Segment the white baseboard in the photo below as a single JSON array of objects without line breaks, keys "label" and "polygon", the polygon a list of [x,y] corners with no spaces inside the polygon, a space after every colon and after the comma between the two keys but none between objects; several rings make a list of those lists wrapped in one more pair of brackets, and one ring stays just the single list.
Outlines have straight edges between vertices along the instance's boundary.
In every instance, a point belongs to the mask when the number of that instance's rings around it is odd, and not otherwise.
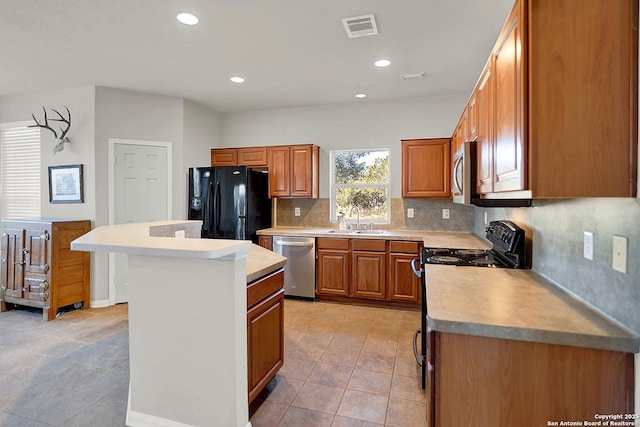
[{"label": "white baseboard", "polygon": [[90,301],[90,308],[102,308],[107,307],[111,305],[109,299],[104,299],[106,300],[102,300]]}]

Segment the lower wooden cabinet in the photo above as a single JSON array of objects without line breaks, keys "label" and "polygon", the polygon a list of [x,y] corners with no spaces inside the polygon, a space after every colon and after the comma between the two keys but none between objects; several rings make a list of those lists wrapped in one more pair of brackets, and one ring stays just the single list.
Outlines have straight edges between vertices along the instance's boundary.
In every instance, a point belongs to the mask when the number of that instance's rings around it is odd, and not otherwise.
[{"label": "lower wooden cabinet", "polygon": [[250,404],[271,380],[282,366],[284,359],[284,273],[282,269],[248,285],[247,294],[247,330],[248,400]]},{"label": "lower wooden cabinet", "polygon": [[260,235],[258,238],[258,245],[262,247],[271,250],[273,250],[273,241],[272,236],[268,236]]},{"label": "lower wooden cabinet", "polygon": [[384,300],[386,293],[386,240],[352,240],[352,246],[353,250],[352,255],[352,268],[353,296],[374,299]]},{"label": "lower wooden cabinet", "polygon": [[429,340],[430,364],[427,393],[427,426],[432,427],[465,426],[472,427],[501,426],[547,426],[549,421],[596,421],[595,414],[634,414],[633,391],[634,355],[630,353],[577,347],[435,332],[435,338]]},{"label": "lower wooden cabinet", "polygon": [[421,293],[420,279],[413,272],[411,265],[413,259],[418,258],[422,243],[410,241],[389,241],[389,247],[388,262],[387,299],[391,301],[420,303]]},{"label": "lower wooden cabinet", "polygon": [[317,247],[317,293],[321,298],[343,297],[388,303],[399,303],[417,306],[421,302],[420,279],[412,273],[411,263],[414,258],[418,258],[422,242],[414,241],[401,241],[374,239],[317,238]]},{"label": "lower wooden cabinet", "polygon": [[329,295],[348,296],[350,293],[350,262],[349,239],[318,238],[316,241],[317,253],[316,270],[317,268],[316,283],[316,290],[319,295]]}]

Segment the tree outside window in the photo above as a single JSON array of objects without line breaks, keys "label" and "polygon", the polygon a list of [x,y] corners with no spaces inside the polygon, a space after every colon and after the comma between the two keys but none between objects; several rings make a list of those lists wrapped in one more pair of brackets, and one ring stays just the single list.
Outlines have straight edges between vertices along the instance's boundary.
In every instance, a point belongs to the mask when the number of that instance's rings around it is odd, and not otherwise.
[{"label": "tree outside window", "polygon": [[341,213],[351,222],[355,221],[356,215],[354,207],[360,211],[360,221],[388,224],[390,220],[389,150],[385,149],[375,150],[365,150],[331,151],[331,206],[330,213],[332,221],[337,221],[337,215]]}]

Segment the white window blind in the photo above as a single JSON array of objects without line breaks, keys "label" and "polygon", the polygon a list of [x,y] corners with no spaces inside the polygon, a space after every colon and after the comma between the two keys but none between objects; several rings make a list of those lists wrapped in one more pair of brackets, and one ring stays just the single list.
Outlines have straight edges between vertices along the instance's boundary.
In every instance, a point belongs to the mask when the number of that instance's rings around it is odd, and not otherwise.
[{"label": "white window blind", "polygon": [[39,128],[30,128],[25,125],[19,126],[0,126],[0,218],[7,219],[37,217],[41,216],[41,162],[40,158],[41,146]]}]

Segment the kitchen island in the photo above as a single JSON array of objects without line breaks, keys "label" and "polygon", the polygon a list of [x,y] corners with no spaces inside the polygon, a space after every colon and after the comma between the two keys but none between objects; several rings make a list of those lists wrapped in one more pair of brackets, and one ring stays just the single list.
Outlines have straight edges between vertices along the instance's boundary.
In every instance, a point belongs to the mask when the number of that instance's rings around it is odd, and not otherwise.
[{"label": "kitchen island", "polygon": [[[285,259],[258,248],[252,249],[252,242],[175,237],[199,237],[200,221],[167,221],[163,222],[118,225],[99,227],[72,242],[72,250],[119,252],[128,253],[129,283],[130,390],[127,411],[127,426],[204,426],[219,425],[243,427],[250,426],[248,419],[247,330],[247,279],[254,280],[280,269]],[[247,257],[252,251],[256,255],[252,262]]]}]

